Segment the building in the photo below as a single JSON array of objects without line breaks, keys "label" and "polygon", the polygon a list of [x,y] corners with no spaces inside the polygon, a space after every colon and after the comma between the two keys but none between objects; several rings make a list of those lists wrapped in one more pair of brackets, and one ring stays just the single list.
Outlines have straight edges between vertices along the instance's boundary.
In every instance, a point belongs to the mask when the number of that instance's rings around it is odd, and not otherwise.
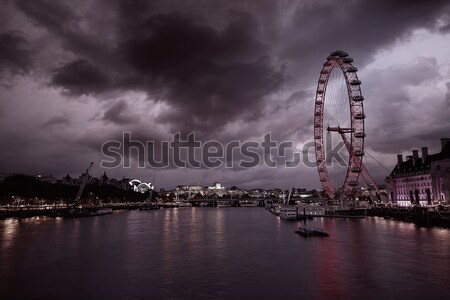
[{"label": "building", "polygon": [[439,203],[446,204],[450,204],[450,154],[449,156],[450,148],[450,142],[447,142],[446,148],[446,152],[442,153],[441,151],[441,157],[431,162],[430,166],[431,170],[431,175],[433,186],[433,198],[436,199]]},{"label": "building", "polygon": [[225,193],[225,187],[220,184],[219,182],[216,182],[212,185],[214,186],[210,186],[206,189],[208,189],[208,196],[214,195],[214,194],[220,197],[222,197]]},{"label": "building", "polygon": [[39,181],[49,183],[56,183],[57,181],[57,180],[52,174],[48,175],[42,175],[39,171],[37,178]]},{"label": "building", "polygon": [[406,161],[403,161],[403,155],[398,155],[398,162],[390,174],[386,179],[386,189],[389,201],[400,206],[409,206],[418,205],[423,206],[449,203],[450,197],[449,198],[450,156],[450,139],[444,137],[441,141],[441,150],[438,154],[429,155],[427,146],[422,148],[421,158],[418,150],[413,150],[411,155],[406,157]]}]

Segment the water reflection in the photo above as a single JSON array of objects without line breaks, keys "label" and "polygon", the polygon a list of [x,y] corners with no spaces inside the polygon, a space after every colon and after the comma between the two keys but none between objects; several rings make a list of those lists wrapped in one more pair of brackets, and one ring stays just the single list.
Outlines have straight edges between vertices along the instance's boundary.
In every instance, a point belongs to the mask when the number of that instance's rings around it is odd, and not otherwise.
[{"label": "water reflection", "polygon": [[160,264],[160,270],[162,277],[161,279],[165,285],[171,283],[176,272],[176,252],[183,256],[183,253],[179,253],[180,251],[180,239],[181,235],[187,233],[180,226],[179,214],[179,210],[175,208],[169,209],[164,209],[164,220],[162,225],[163,229],[163,235],[161,240],[162,246],[162,254]]},{"label": "water reflection", "polygon": [[224,211],[229,208],[222,209],[218,208],[214,214],[215,216],[215,228],[211,228],[207,231],[212,231],[211,235],[212,235],[214,241],[213,246],[213,250],[214,250],[218,260],[222,260],[223,258],[224,251],[226,246],[225,237],[225,220],[227,212]]},{"label": "water reflection", "polygon": [[0,299],[52,298],[81,299],[87,298],[130,299],[272,299],[281,298],[328,299],[407,299],[446,299],[450,297],[448,286],[450,237],[449,230],[438,228],[420,228],[410,223],[374,218],[361,220],[319,219],[306,223],[323,227],[331,236],[327,238],[304,238],[293,233],[302,222],[283,221],[261,208],[229,208],[225,209],[203,208],[184,208],[153,211],[133,211],[98,217],[81,219],[36,219],[0,221]]},{"label": "water reflection", "polygon": [[16,219],[9,219],[2,221],[1,232],[2,239],[1,240],[1,252],[4,253],[10,248],[13,246],[14,239],[18,228],[18,223],[20,222]]},{"label": "water reflection", "polygon": [[18,229],[19,223],[18,219],[8,219],[0,222],[0,237],[1,235],[0,244],[0,255],[3,259],[0,259],[0,274],[5,273],[3,274],[8,274],[9,270],[13,267],[11,263],[11,254],[13,250],[14,244]]}]

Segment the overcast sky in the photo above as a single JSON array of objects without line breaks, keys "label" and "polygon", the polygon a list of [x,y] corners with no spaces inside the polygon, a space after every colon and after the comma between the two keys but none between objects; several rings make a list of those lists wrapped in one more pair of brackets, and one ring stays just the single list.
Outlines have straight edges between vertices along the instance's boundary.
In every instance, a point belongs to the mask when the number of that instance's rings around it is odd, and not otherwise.
[{"label": "overcast sky", "polygon": [[[111,139],[120,140],[124,131],[141,141],[169,141],[173,134],[194,132],[200,141],[261,140],[268,131],[276,141],[293,141],[298,147],[312,140],[314,93],[322,64],[331,51],[341,49],[349,53],[359,71],[365,103],[366,123],[366,151],[389,169],[394,167],[397,153],[409,154],[412,149],[428,146],[432,154],[440,149],[439,137],[450,137],[450,6],[448,1],[367,0],[317,1],[261,0],[257,1],[171,0],[147,1],[82,0],[74,1],[15,1],[3,0],[0,16],[0,173],[20,172],[78,176],[92,160],[96,162],[92,175],[102,174],[104,170],[100,166],[102,144]],[[178,184],[210,185],[215,181],[247,188],[266,187],[320,187],[316,169],[303,166],[292,168],[261,166],[249,169],[140,169],[133,163],[130,168],[107,169],[107,174],[115,178],[135,177],[147,182],[156,177],[156,187],[173,187]],[[381,183],[388,172],[366,155],[365,162],[375,178]]]}]

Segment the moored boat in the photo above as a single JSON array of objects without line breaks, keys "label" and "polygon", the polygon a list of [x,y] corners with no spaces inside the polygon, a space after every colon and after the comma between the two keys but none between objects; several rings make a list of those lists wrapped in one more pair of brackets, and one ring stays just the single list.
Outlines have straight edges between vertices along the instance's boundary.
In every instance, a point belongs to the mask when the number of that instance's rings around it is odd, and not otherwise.
[{"label": "moored boat", "polygon": [[109,214],[112,214],[113,212],[112,208],[101,208],[95,211],[91,212],[91,216],[97,216]]},{"label": "moored boat", "polygon": [[218,208],[231,207],[231,205],[230,201],[219,201],[218,200],[217,205]]},{"label": "moored boat", "polygon": [[298,227],[300,228],[296,231],[294,232],[302,236],[307,237],[312,237],[316,236],[321,237],[327,237],[330,235],[324,231],[320,228],[310,227]]},{"label": "moored boat", "polygon": [[147,204],[143,206],[139,207],[139,210],[156,210],[160,209],[159,205],[151,203],[152,204]]},{"label": "moored boat", "polygon": [[66,218],[76,218],[83,217],[96,216],[100,216],[108,214],[112,214],[113,212],[112,208],[78,208],[77,208],[72,207],[67,209],[59,215],[55,215],[55,217],[58,216]]},{"label": "moored boat", "polygon": [[240,206],[243,207],[257,207],[258,205],[257,201],[253,200],[242,200],[244,201],[240,201]]},{"label": "moored boat", "polygon": [[297,218],[298,210],[297,206],[291,205],[284,205],[286,206],[281,206],[279,209],[280,212],[279,215],[280,218],[286,220],[296,220]]},{"label": "moored boat", "polygon": [[278,205],[274,206],[273,206],[269,208],[269,212],[273,213],[274,215],[279,216],[280,212],[279,207]]}]

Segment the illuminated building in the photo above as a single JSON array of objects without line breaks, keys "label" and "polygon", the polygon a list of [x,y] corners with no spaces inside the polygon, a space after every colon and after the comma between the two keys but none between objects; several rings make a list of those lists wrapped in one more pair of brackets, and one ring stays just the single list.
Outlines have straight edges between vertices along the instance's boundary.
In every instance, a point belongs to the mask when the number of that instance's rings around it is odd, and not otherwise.
[{"label": "illuminated building", "polygon": [[450,139],[442,139],[441,140],[442,147],[440,152],[429,156],[427,147],[422,147],[422,157],[419,157],[419,150],[413,150],[411,156],[407,156],[405,162],[402,155],[398,155],[398,163],[386,179],[386,187],[389,201],[400,206],[406,206],[421,205],[419,206],[433,205],[449,202],[450,150]]}]

